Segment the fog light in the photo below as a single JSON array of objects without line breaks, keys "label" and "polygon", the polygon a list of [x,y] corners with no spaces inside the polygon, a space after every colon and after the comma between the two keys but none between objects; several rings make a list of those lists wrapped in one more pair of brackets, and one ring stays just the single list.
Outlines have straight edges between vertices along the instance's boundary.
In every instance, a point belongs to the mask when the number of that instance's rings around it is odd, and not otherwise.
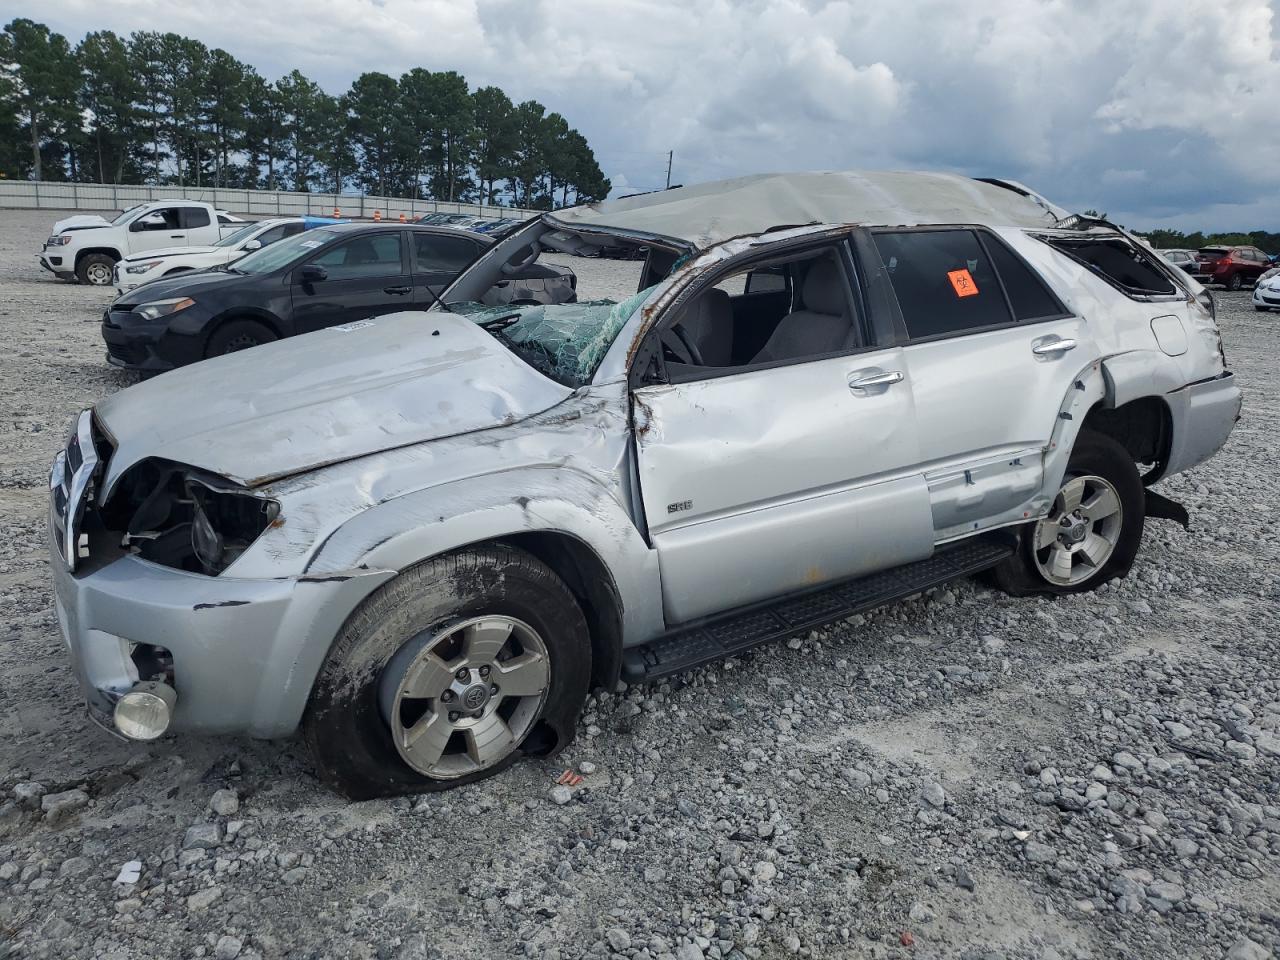
[{"label": "fog light", "polygon": [[114,712],[114,724],[123,735],[136,740],[153,740],[161,736],[170,725],[176,703],[176,692],[170,685],[160,682],[151,681],[137,684],[117,701]]}]

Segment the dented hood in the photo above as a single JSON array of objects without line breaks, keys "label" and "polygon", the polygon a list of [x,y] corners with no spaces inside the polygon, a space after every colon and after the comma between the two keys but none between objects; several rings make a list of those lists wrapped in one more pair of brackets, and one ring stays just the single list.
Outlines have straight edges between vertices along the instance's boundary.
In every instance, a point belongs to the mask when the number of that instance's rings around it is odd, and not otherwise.
[{"label": "dented hood", "polygon": [[112,226],[110,221],[99,215],[74,215],[56,222],[53,228],[53,235],[57,235],[67,230],[78,230]]},{"label": "dented hood", "polygon": [[107,496],[121,475],[136,462],[154,457],[198,467],[251,487],[319,466],[397,447],[512,423],[549,409],[573,391],[539,374],[465,317],[441,312],[405,312],[340,326],[197,363],[123,390],[98,404],[94,415],[116,444],[103,481]]}]

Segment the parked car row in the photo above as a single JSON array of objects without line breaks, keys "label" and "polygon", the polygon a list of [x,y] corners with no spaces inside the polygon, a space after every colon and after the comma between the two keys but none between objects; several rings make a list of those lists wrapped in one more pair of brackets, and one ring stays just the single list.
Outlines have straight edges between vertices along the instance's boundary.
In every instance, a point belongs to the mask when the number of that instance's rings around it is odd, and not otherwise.
[{"label": "parked car row", "polygon": [[1210,246],[1198,250],[1168,249],[1158,251],[1166,260],[1188,273],[1203,284],[1220,284],[1233,291],[1242,289],[1245,285],[1255,283],[1274,265],[1274,258],[1254,246]]},{"label": "parked car row", "polygon": [[76,215],[57,222],[39,256],[40,265],[62,279],[74,279],[89,285],[106,286],[113,282],[115,264],[127,256],[164,248],[187,247],[213,244],[221,240],[225,234],[239,228],[246,221],[207,203],[184,200],[162,200],[137,205],[124,211],[111,221],[97,215]]},{"label": "parked car row", "polygon": [[[209,258],[228,256],[228,262],[205,269],[171,275],[123,291],[104,313],[102,328],[109,363],[150,374],[322,328],[362,322],[387,313],[430,307],[455,275],[494,244],[489,237],[416,224],[328,224],[303,232],[302,224],[278,223],[258,228],[258,238],[297,227],[293,233],[250,252],[224,248],[194,256]],[[519,265],[498,280],[483,298],[486,304],[549,304],[576,301],[576,277],[570,269],[531,262]],[[248,232],[236,242],[242,247],[256,242]]]},{"label": "parked car row", "polygon": [[[148,283],[113,303],[104,326],[118,361],[155,369],[205,356],[210,333],[223,350],[306,329],[310,335],[207,361],[116,393],[80,415],[51,475],[50,553],[60,626],[93,715],[130,738],[151,739],[170,731],[284,737],[301,728],[321,778],[351,797],[431,791],[474,781],[569,744],[589,689],[649,681],[983,570],[1011,595],[1074,594],[1127,575],[1150,517],[1187,519],[1154,485],[1215,455],[1239,418],[1240,394],[1222,351],[1210,295],[1122,229],[1073,216],[1019,184],[946,174],[858,172],[747,177],[542,214],[495,240],[440,226],[331,225],[281,240],[216,270]],[[635,293],[620,302],[527,302],[522,284],[563,292],[569,276],[537,261],[542,250],[586,255],[612,246],[647,250]]]}]

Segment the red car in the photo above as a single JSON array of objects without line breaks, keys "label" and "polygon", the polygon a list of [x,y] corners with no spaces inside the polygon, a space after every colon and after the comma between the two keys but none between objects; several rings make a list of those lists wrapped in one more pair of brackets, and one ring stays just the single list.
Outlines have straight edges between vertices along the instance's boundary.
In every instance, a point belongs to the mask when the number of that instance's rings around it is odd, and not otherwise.
[{"label": "red car", "polygon": [[1195,276],[1201,283],[1217,283],[1225,285],[1229,290],[1240,290],[1247,283],[1254,283],[1262,273],[1272,265],[1267,254],[1252,246],[1234,246],[1230,247],[1202,247],[1197,251]]}]

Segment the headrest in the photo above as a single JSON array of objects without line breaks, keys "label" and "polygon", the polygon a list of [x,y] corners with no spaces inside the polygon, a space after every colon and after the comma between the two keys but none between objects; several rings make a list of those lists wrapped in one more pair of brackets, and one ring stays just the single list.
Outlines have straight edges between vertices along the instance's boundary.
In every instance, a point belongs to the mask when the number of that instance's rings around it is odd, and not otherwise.
[{"label": "headrest", "polygon": [[830,254],[814,261],[805,278],[802,289],[802,301],[805,309],[812,312],[842,316],[846,313],[847,301],[844,289],[845,280],[842,270]]}]

